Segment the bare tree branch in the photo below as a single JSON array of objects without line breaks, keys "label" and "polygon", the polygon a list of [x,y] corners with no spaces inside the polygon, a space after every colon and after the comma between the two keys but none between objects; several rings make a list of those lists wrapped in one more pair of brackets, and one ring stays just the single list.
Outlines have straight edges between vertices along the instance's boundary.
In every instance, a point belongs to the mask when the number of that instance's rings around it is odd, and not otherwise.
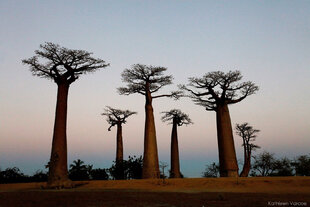
[{"label": "bare tree branch", "polygon": [[172,122],[174,121],[178,126],[182,126],[183,124],[187,125],[189,124],[193,124],[193,123],[187,114],[183,113],[181,110],[177,109],[172,109],[172,110],[160,113],[164,114],[161,118],[163,122],[168,122],[170,124],[174,123]]},{"label": "bare tree branch", "polygon": [[[166,76],[162,74],[168,69],[164,67],[150,66],[140,64],[135,64],[129,69],[125,69],[121,75],[123,82],[127,83],[127,86],[118,88],[119,94],[124,95],[128,95],[138,93],[145,96],[148,92],[152,94],[157,92],[164,86],[172,84],[172,79],[173,79],[171,75]],[[171,94],[159,95],[153,96],[152,98],[168,97],[172,97],[176,99],[180,98],[181,92],[171,92]]]},{"label": "bare tree branch", "polygon": [[240,71],[230,71],[226,73],[220,71],[210,72],[204,75],[203,78],[189,78],[189,83],[187,86],[181,85],[178,87],[183,90],[188,92],[189,94],[184,96],[190,97],[197,105],[203,106],[208,110],[216,110],[218,104],[233,104],[241,101],[248,96],[253,94],[258,91],[258,87],[252,82],[248,82],[238,83],[242,78]]},{"label": "bare tree branch", "polygon": [[246,122],[242,124],[236,124],[235,130],[236,128],[236,134],[242,138],[247,149],[251,149],[258,148],[260,147],[251,143],[252,142],[256,140],[257,134],[258,133],[261,131],[257,129],[255,129],[248,123]]},{"label": "bare tree branch", "polygon": [[108,129],[108,131],[110,131],[112,127],[118,124],[124,124],[128,121],[126,119],[130,116],[138,113],[127,110],[116,109],[109,106],[107,106],[103,113],[100,115],[107,116],[107,118],[106,120],[110,125]]},{"label": "bare tree branch", "polygon": [[151,97],[154,99],[164,97],[171,97],[175,99],[176,100],[177,100],[181,97],[183,96],[183,92],[181,91],[174,91],[169,94],[165,94],[154,96]]},{"label": "bare tree branch", "polygon": [[[82,74],[96,71],[98,69],[103,68],[109,66],[109,64],[106,64],[105,61],[91,57],[92,53],[82,50],[74,50],[65,48],[53,43],[48,42],[40,45],[40,50],[36,50],[35,53],[36,55],[28,59],[21,60],[25,64],[30,65],[30,69],[33,75],[46,78],[53,79],[56,83],[64,81],[70,84],[76,80]],[[39,59],[46,62],[39,64]]]}]

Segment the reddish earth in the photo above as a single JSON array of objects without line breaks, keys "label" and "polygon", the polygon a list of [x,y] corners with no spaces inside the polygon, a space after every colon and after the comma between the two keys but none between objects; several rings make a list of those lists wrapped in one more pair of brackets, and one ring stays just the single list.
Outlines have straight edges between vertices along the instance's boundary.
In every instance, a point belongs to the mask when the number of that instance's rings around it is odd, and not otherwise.
[{"label": "reddish earth", "polygon": [[46,183],[3,184],[0,185],[0,207],[11,206],[35,207],[49,206],[53,207],[57,206],[80,207],[88,206],[95,207],[99,206],[106,207],[113,207],[117,206],[126,207],[137,207],[141,206],[158,207],[178,206],[187,207],[202,207],[217,206],[221,207],[232,206],[245,206],[249,207],[262,206],[310,206],[310,177],[258,177],[254,178],[195,178],[179,179],[159,180],[140,180],[118,181],[101,181],[75,182],[79,185],[74,189],[54,190],[41,189]]}]

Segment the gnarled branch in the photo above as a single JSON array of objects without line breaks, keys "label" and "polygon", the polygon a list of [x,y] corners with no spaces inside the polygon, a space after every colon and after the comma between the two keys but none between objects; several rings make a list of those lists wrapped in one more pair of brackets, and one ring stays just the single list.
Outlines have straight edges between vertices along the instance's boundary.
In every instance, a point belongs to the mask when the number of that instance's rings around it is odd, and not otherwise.
[{"label": "gnarled branch", "polygon": [[[41,77],[53,79],[56,83],[65,81],[70,84],[71,83],[78,79],[81,74],[97,71],[95,70],[109,66],[109,64],[106,64],[103,60],[96,58],[91,57],[92,53],[82,50],[74,50],[65,48],[53,43],[48,42],[40,45],[40,50],[36,50],[35,53],[36,55],[28,59],[21,60],[23,63],[29,65],[33,75]],[[46,62],[43,63],[39,63],[39,59]]]},{"label": "gnarled branch", "polygon": [[131,111],[127,110],[124,110],[113,108],[109,106],[107,106],[103,113],[100,115],[107,116],[107,118],[106,120],[110,125],[108,129],[108,131],[110,131],[112,127],[118,124],[124,124],[128,121],[126,119],[130,116],[138,113],[136,112]]}]

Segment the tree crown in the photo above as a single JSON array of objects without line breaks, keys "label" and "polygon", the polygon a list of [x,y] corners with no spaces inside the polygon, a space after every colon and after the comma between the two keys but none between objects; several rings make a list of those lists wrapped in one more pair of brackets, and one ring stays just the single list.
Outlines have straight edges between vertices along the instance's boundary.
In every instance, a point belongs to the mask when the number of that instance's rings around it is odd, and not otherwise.
[{"label": "tree crown", "polygon": [[[57,83],[61,83],[65,82],[70,84],[76,80],[82,74],[93,72],[101,68],[109,66],[109,64],[106,64],[103,60],[91,57],[92,53],[82,50],[67,49],[56,44],[49,42],[40,45],[40,50],[35,50],[36,55],[28,59],[21,60],[23,63],[29,65],[31,71],[33,75],[50,79],[54,80]],[[46,60],[46,63],[39,63],[39,60]]]},{"label": "tree crown", "polygon": [[187,114],[183,113],[181,110],[176,109],[172,109],[172,110],[164,112],[161,112],[164,114],[161,119],[162,119],[163,122],[169,122],[171,125],[174,121],[178,126],[182,126],[183,124],[187,125],[189,124],[193,124],[193,123]]},{"label": "tree crown", "polygon": [[79,159],[75,160],[74,160],[72,164],[70,164],[70,168],[72,168],[69,170],[73,171],[76,170],[74,171],[79,170],[85,170],[87,169],[87,165],[84,164],[84,161],[83,161]]},{"label": "tree crown", "polygon": [[[127,86],[118,88],[118,92],[122,95],[129,95],[134,93],[138,93],[143,95],[147,95],[147,93],[154,93],[159,91],[164,86],[172,84],[173,77],[170,75],[165,76],[163,73],[168,69],[164,67],[149,66],[140,64],[134,64],[131,69],[125,69],[121,75],[123,82],[127,83]],[[180,91],[175,91],[168,94],[153,96],[151,98],[168,97],[172,97],[177,99],[181,96],[182,92]]]},{"label": "tree crown", "polygon": [[267,176],[271,174],[275,169],[274,168],[274,164],[276,160],[273,153],[270,153],[265,151],[259,155],[253,156],[254,160],[253,166],[253,170],[255,170],[259,172],[261,176]]},{"label": "tree crown", "polygon": [[108,117],[107,118],[106,121],[110,124],[110,128],[109,126],[108,131],[110,131],[112,127],[118,124],[124,124],[128,121],[125,120],[130,116],[136,114],[137,114],[137,112],[133,112],[128,110],[122,110],[113,108],[109,106],[107,106],[104,113],[101,114]]},{"label": "tree crown", "polygon": [[250,123],[244,122],[246,123],[240,124],[236,124],[235,130],[236,128],[236,134],[243,138],[244,139],[248,141],[255,141],[256,137],[257,137],[257,133],[261,131],[257,129],[252,128],[254,127],[248,124]]},{"label": "tree crown", "polygon": [[[216,110],[218,105],[223,104],[232,104],[237,103],[241,101],[248,96],[253,94],[258,91],[258,87],[253,83],[249,81],[240,83],[239,82],[242,78],[241,71],[230,71],[226,73],[219,71],[211,72],[206,74],[201,78],[189,78],[189,82],[188,86],[182,85],[179,86],[180,88],[189,92],[189,97],[198,105],[200,105],[206,108],[206,110]],[[197,90],[190,89],[192,88]]]},{"label": "tree crown", "polygon": [[244,142],[242,145],[243,146],[244,144],[248,146],[250,150],[254,150],[261,147],[250,142],[256,141],[257,133],[261,132],[259,131],[261,130],[255,129],[253,127],[246,122],[242,124],[236,124],[235,131],[236,129],[236,134],[242,138]]}]

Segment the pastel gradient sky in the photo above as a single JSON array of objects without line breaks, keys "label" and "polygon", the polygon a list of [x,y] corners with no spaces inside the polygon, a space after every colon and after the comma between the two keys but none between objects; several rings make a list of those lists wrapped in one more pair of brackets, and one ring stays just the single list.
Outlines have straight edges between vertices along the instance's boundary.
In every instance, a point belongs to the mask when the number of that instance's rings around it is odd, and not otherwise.
[{"label": "pastel gradient sky", "polygon": [[[174,85],[167,87],[163,92],[175,89],[177,84],[187,83],[187,77],[199,77],[208,72],[218,70],[241,70],[245,80],[253,81],[260,87],[260,91],[237,104],[230,106],[232,124],[247,122],[261,130],[256,143],[262,147],[258,152],[267,151],[290,158],[309,153],[310,140],[310,0],[285,1],[256,0],[250,1],[213,1],[201,0],[188,1],[176,0],[88,1],[66,0],[44,1],[0,0],[0,9],[0,169],[16,166],[29,175],[44,166],[48,161],[50,155],[56,98],[56,84],[51,81],[32,76],[27,66],[22,65],[21,60],[32,56],[39,45],[47,41],[57,43],[62,46],[74,49],[82,49],[93,52],[94,56],[106,60],[111,66],[93,74],[85,75],[71,85],[69,96],[68,121],[68,149],[69,163],[78,158],[95,167],[105,168],[110,166],[115,156],[115,140],[116,130],[107,131],[108,124],[100,114],[105,106],[109,106],[137,111],[139,115],[131,116],[123,129],[125,158],[129,155],[139,155],[143,154],[144,99],[141,95],[119,96],[115,88],[125,85],[121,81],[120,75],[123,70],[137,63],[165,66],[174,77]],[[154,100],[154,107],[159,155],[160,160],[169,163],[171,125],[160,122],[160,112],[176,108],[180,109],[192,118],[194,125],[179,127],[179,139],[181,170],[186,177],[199,177],[207,164],[218,161],[215,116],[215,112],[208,112],[185,97],[179,101],[164,99]],[[238,159],[242,162],[241,137],[234,136]]]}]

